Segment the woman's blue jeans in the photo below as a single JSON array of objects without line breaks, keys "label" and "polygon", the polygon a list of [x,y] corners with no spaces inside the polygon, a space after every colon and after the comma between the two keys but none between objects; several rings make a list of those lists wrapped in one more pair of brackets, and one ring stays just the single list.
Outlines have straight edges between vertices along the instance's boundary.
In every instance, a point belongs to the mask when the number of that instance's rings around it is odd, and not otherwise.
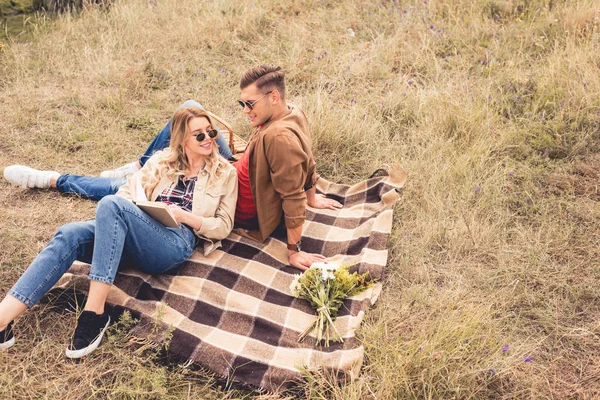
[{"label": "woman's blue jeans", "polygon": [[54,286],[75,260],[91,263],[89,279],[112,285],[119,267],[123,266],[134,267],[150,274],[160,274],[178,266],[190,257],[194,249],[195,235],[189,227],[182,225],[180,229],[168,228],[146,214],[131,202],[123,198],[112,195],[104,198],[98,203],[95,220],[91,221],[70,223],[60,227],[52,240],[38,255],[9,292],[12,296],[31,307]]},{"label": "woman's blue jeans", "polygon": [[[58,177],[56,184],[58,191],[65,193],[77,194],[82,197],[97,201],[108,195],[117,193],[119,187],[127,182],[127,178],[113,178],[93,177],[65,174]],[[142,167],[146,162],[155,152],[163,149],[169,147],[170,143],[171,125],[171,120],[169,120],[166,125],[153,140],[138,161]],[[227,159],[233,157],[228,145],[223,136],[224,135],[218,135],[215,140],[218,145],[220,154]],[[204,110],[204,107],[198,102],[192,100],[188,100],[181,105],[178,109],[186,107],[197,107]]]}]

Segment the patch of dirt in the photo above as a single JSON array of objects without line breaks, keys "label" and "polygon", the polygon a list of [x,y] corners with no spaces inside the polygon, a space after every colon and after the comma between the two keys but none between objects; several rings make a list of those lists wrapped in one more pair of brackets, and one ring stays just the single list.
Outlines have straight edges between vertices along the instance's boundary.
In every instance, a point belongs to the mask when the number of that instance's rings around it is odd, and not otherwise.
[{"label": "patch of dirt", "polygon": [[587,198],[594,201],[600,201],[600,155],[597,155],[592,158],[576,161],[569,168],[564,171],[558,171],[550,174],[547,181],[548,185],[547,190],[551,193],[557,195],[566,195],[581,198]]}]

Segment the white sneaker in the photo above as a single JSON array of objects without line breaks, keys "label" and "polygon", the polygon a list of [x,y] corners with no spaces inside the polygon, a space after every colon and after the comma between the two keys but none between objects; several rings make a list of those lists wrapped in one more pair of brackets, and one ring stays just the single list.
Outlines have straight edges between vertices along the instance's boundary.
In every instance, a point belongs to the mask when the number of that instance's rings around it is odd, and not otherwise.
[{"label": "white sneaker", "polygon": [[132,162],[113,170],[108,170],[101,172],[100,177],[113,178],[122,178],[127,177],[133,174],[138,171],[137,162]]},{"label": "white sneaker", "polygon": [[57,178],[61,175],[55,171],[41,171],[26,166],[16,165],[5,167],[4,172],[4,178],[9,182],[13,184],[18,185],[24,188],[35,188],[46,189],[50,188],[50,181],[53,176]]}]

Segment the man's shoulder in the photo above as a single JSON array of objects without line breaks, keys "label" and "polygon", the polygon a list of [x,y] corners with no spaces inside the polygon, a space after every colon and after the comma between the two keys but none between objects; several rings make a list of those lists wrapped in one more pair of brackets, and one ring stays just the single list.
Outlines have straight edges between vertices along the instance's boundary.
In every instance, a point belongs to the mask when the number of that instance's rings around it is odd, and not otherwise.
[{"label": "man's shoulder", "polygon": [[308,128],[306,118],[301,109],[293,105],[288,105],[291,111],[281,118],[269,124],[264,130],[262,136],[267,140],[280,136],[295,136],[299,133],[305,133]]}]

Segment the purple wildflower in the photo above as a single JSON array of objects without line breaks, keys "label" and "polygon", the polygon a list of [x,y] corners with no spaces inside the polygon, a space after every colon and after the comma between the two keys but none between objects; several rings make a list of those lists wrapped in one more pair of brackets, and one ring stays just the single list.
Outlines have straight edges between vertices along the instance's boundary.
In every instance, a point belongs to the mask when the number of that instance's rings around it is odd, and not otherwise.
[{"label": "purple wildflower", "polygon": [[497,369],[492,368],[488,371],[493,375],[495,375],[497,371],[495,370]]},{"label": "purple wildflower", "polygon": [[587,87],[587,83],[584,83],[583,86],[586,87]]},{"label": "purple wildflower", "polygon": [[407,10],[405,9],[401,12],[403,12],[403,14],[407,14]]},{"label": "purple wildflower", "polygon": [[434,29],[434,25],[432,24],[430,24],[429,27],[429,29]]},{"label": "purple wildflower", "polygon": [[479,193],[481,191],[481,187],[479,184],[478,186],[474,191],[474,193]]},{"label": "purple wildflower", "polygon": [[524,358],[523,361],[526,362],[530,362],[532,361],[534,357],[532,356],[528,356]]},{"label": "purple wildflower", "polygon": [[426,5],[429,3],[426,1],[425,1],[422,3]]},{"label": "purple wildflower", "polygon": [[177,90],[176,86],[174,86],[173,89],[175,92]]},{"label": "purple wildflower", "polygon": [[509,349],[509,345],[507,344],[503,346],[501,350],[502,350],[503,353],[506,353]]},{"label": "purple wildflower", "polygon": [[536,324],[535,327],[535,329],[539,329],[540,327],[540,326]]}]

